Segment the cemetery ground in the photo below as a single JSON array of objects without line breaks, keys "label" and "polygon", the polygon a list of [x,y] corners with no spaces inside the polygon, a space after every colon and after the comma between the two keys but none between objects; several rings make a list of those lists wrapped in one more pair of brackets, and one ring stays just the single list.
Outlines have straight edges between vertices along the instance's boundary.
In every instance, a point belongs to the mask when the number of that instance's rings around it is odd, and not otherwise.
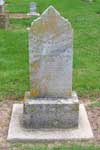
[{"label": "cemetery ground", "polygon": [[[85,2],[81,0],[65,0],[61,1],[55,0],[48,0],[44,1],[40,0],[35,0],[38,5],[38,12],[41,13],[51,4],[60,11],[62,16],[69,19],[72,24],[74,31],[74,57],[73,68],[74,66],[73,75],[73,88],[78,94],[80,99],[80,103],[83,102],[86,106],[88,114],[89,119],[94,133],[95,139],[91,141],[71,142],[66,142],[62,145],[59,143],[42,145],[38,147],[39,143],[32,147],[32,144],[10,144],[6,142],[7,132],[11,114],[11,110],[13,103],[17,103],[22,102],[25,91],[29,90],[29,85],[28,56],[28,36],[27,27],[30,27],[30,24],[36,17],[20,19],[10,19],[10,26],[8,30],[0,30],[0,102],[0,150],[5,149],[5,150],[10,149],[15,149],[22,150],[20,149],[45,150],[78,150],[95,150],[100,149],[99,145],[100,143],[100,0],[96,0],[95,2]],[[6,9],[13,13],[29,13],[29,8],[28,10],[30,0],[22,0],[24,1],[18,0],[6,0]],[[87,146],[91,144],[91,147]],[[82,144],[84,146],[78,146]],[[69,146],[67,149],[66,145]]]}]

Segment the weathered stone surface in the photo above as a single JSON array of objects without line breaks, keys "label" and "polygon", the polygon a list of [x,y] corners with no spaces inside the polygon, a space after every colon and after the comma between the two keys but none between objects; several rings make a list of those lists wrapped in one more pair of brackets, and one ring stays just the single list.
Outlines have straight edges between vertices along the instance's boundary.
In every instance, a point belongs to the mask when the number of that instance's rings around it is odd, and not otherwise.
[{"label": "weathered stone surface", "polygon": [[73,46],[73,35],[72,37],[73,31],[71,25],[68,20],[67,20],[60,16],[59,12],[56,11],[54,7],[50,6],[41,16],[41,17],[35,20],[32,24],[29,33],[29,50],[30,70],[30,90],[31,96],[36,97],[59,97],[64,98],[71,97],[72,93],[72,66]]},{"label": "weathered stone surface", "polygon": [[73,92],[72,97],[72,98],[67,99],[67,102],[66,99],[40,99],[34,100],[36,99],[30,99],[30,97],[26,97],[27,101],[24,104],[24,108],[23,119],[23,126],[26,128],[30,128],[28,129],[35,128],[69,128],[78,127],[79,113],[79,105],[77,96],[75,92]]},{"label": "weathered stone surface", "polygon": [[67,20],[60,16],[59,12],[56,11],[54,7],[50,6],[41,16],[33,22],[29,31],[29,51],[30,73],[30,92],[25,95],[24,101],[24,105],[23,118],[22,120],[24,127],[28,128],[32,128],[36,129],[37,128],[71,128],[76,127],[78,126],[79,114],[79,104],[77,96],[74,92],[72,94],[72,71],[73,49],[73,31],[71,25],[68,20]]},{"label": "weathered stone surface", "polygon": [[23,104],[14,104],[12,112],[11,122],[10,123],[8,135],[8,138],[7,138],[9,142],[50,142],[59,141],[61,142],[69,140],[75,140],[73,141],[80,140],[86,140],[95,138],[93,136],[92,130],[87,116],[87,114],[85,108],[83,104],[80,104],[79,119],[79,124],[78,128],[74,128],[69,130],[70,129],[36,129],[34,130],[24,129],[22,125],[21,127],[20,120],[22,119],[23,113]]}]

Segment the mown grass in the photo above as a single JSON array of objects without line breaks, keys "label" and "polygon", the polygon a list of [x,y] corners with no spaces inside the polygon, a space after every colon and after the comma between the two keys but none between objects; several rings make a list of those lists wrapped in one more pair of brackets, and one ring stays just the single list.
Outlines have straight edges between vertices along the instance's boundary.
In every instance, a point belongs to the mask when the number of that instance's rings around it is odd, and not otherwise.
[{"label": "mown grass", "polygon": [[92,108],[96,107],[100,107],[100,101],[95,101],[91,103],[90,106],[90,107],[94,107]]},{"label": "mown grass", "polygon": [[[38,12],[42,13],[41,12],[50,5],[54,5],[61,13],[64,17],[69,19],[74,29],[74,46],[73,79],[73,90],[77,91],[79,96],[82,97],[88,97],[95,98],[100,96],[100,15],[99,15],[95,13],[100,11],[100,0],[98,0],[95,2],[84,2],[81,0],[65,0],[61,1],[55,0],[45,0],[47,1],[39,0],[34,0],[37,2],[38,8]],[[1,101],[5,96],[12,96],[19,97],[23,96],[25,91],[30,89],[29,88],[29,82],[28,59],[28,33],[26,29],[28,26],[29,28],[33,19],[34,21],[34,17],[30,19],[11,19],[10,22],[10,27],[8,31],[2,30],[0,30],[0,97]],[[29,9],[29,2],[32,0],[7,0],[6,3],[8,4],[7,9],[11,12],[29,12],[28,7]],[[14,10],[13,8],[11,5],[14,5]],[[22,8],[22,5],[19,4],[23,4]]]},{"label": "mown grass", "polygon": [[85,146],[79,145],[73,145],[67,146],[67,145],[53,146],[43,145],[45,146],[41,145],[43,146],[30,146],[28,145],[26,146],[22,144],[17,144],[15,145],[11,145],[11,149],[9,150],[14,150],[15,146],[17,150],[99,150],[100,148],[100,146],[92,145]]}]

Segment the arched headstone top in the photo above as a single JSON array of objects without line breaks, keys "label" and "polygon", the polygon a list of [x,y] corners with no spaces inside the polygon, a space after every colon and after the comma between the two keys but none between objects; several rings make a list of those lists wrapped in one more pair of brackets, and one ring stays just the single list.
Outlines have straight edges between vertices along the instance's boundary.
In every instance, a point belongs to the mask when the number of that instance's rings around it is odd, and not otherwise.
[{"label": "arched headstone top", "polygon": [[[49,6],[42,14],[40,17],[32,22],[31,27],[29,31],[30,38],[29,39],[30,47],[33,49],[34,53],[37,54],[41,55],[44,54],[44,50],[46,55],[50,54],[51,55],[55,53],[57,53],[57,51],[62,52],[64,50],[63,48],[67,43],[67,47],[71,47],[68,45],[72,45],[72,43],[70,43],[73,35],[73,30],[69,21],[60,15],[60,14],[53,6]],[[38,50],[37,48],[35,52],[35,48],[32,48],[33,46],[33,45],[38,46]],[[52,45],[52,50],[51,48]],[[62,46],[63,44],[63,47]]]},{"label": "arched headstone top", "polygon": [[[48,32],[49,29],[52,28],[52,31],[56,26],[56,28],[59,27],[57,28],[64,26],[66,26],[66,29],[71,30],[72,30],[72,28],[70,22],[69,23],[68,19],[66,19],[60,15],[60,14],[51,4],[41,15],[41,16],[36,19],[31,23],[31,27],[30,30],[34,32],[32,33],[36,33],[37,30],[37,32],[41,30],[42,33],[42,28],[44,28],[44,30]],[[53,29],[52,27],[53,25]]]}]

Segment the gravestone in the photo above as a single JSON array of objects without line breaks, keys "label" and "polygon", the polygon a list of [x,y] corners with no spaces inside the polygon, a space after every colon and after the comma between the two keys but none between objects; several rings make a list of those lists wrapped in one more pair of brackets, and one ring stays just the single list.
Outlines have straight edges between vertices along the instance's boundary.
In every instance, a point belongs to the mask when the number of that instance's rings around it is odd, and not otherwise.
[{"label": "gravestone", "polygon": [[69,21],[60,16],[59,12],[56,11],[54,7],[50,6],[41,16],[41,17],[34,21],[31,26],[29,33],[29,53],[30,75],[30,92],[26,93],[24,106],[23,123],[26,128],[54,128],[52,127],[59,128],[69,128],[73,127],[78,126],[79,103],[78,102],[77,96],[75,92],[72,92],[72,73],[73,51],[73,30]]},{"label": "gravestone", "polygon": [[35,2],[31,2],[30,5],[30,14],[34,14],[32,13],[36,12],[37,6]]},{"label": "gravestone", "polygon": [[0,0],[0,28],[2,28],[7,29],[9,25],[9,14],[5,12],[4,8],[4,4],[5,4],[4,0]]},{"label": "gravestone", "polygon": [[37,11],[37,3],[33,2],[31,2],[30,5],[30,13],[26,14],[32,16],[40,16],[39,12],[38,14]]},{"label": "gravestone", "polygon": [[33,21],[29,30],[29,57],[30,79],[30,91],[26,92],[25,95],[23,104],[14,104],[13,107],[11,119],[9,127],[8,136],[8,141],[13,142],[46,142],[72,140],[84,140],[93,138],[93,134],[88,119],[86,111],[83,104],[79,104],[78,98],[76,92],[72,92],[72,74],[73,52],[73,30],[69,21],[61,16],[59,12],[52,6],[49,6],[43,13],[39,18]]},{"label": "gravestone", "polygon": [[29,32],[29,45],[30,75],[30,95],[33,97],[50,97],[67,98],[72,96],[72,70],[73,50],[73,30],[69,22],[62,17],[60,15],[53,7],[49,7],[42,15],[41,18],[34,22],[33,23]]},{"label": "gravestone", "polygon": [[0,13],[4,13],[4,0],[0,0]]}]

